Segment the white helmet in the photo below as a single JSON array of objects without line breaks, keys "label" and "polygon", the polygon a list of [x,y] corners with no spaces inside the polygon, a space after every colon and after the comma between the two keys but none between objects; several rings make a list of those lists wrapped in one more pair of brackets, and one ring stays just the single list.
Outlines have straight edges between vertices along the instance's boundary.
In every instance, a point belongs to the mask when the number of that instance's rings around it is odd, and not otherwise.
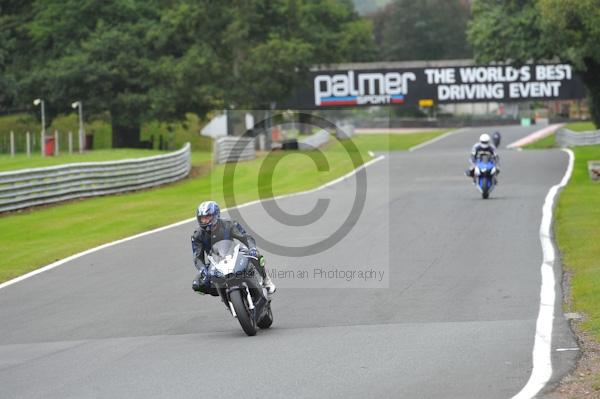
[{"label": "white helmet", "polygon": [[491,140],[489,135],[487,134],[482,134],[480,137],[480,143],[482,147],[487,148],[489,145]]}]

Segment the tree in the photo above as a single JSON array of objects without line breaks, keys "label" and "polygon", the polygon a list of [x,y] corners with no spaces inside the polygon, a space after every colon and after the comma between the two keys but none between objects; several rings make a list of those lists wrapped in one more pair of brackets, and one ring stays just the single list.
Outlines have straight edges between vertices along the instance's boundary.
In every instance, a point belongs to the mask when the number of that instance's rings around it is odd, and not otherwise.
[{"label": "tree", "polygon": [[592,117],[596,125],[600,129],[600,0],[538,0],[538,7],[541,17],[541,22],[545,33],[552,42],[556,44],[559,51],[557,52],[560,57],[571,62],[580,73],[589,93]]},{"label": "tree", "polygon": [[[24,20],[22,38],[15,30],[0,28],[0,59],[0,71],[7,52],[21,63],[16,67],[10,67],[17,83],[16,102],[29,105],[33,97],[45,98],[48,120],[57,113],[67,111],[72,101],[83,100],[86,118],[110,111],[114,147],[139,147],[140,125],[149,120],[172,121],[183,119],[188,111],[202,116],[213,109],[227,107],[266,107],[289,96],[302,81],[314,64],[367,60],[374,54],[370,22],[359,18],[349,0],[222,0],[116,0],[108,1],[78,0],[32,0],[31,7],[19,6],[19,2],[11,1],[11,12]],[[23,42],[14,46],[15,39]]]},{"label": "tree", "polygon": [[83,100],[87,116],[110,111],[114,147],[138,147],[140,127],[142,122],[152,117],[150,94],[153,60],[155,56],[146,38],[146,32],[160,20],[160,1],[120,0],[108,2],[69,0],[38,0],[33,3],[34,16],[28,27],[31,44],[30,70],[20,80],[30,98],[39,97],[46,98],[50,117],[60,111],[68,108],[70,103],[77,100]]},{"label": "tree", "polygon": [[473,7],[473,18],[469,25],[468,37],[479,62],[504,61],[520,64],[527,62],[549,60],[557,58],[573,64],[575,70],[579,72],[589,92],[592,116],[596,125],[600,127],[600,63],[600,0],[477,0]]},{"label": "tree", "polygon": [[26,0],[5,0],[0,2],[0,111],[4,112],[9,111],[15,108],[16,99],[18,91],[17,77],[15,71],[22,70],[24,65],[24,59],[23,54],[17,51],[19,48],[27,46],[27,39],[24,27],[31,17],[31,2]]},{"label": "tree", "polygon": [[[213,87],[209,90],[224,107],[234,106],[238,108],[269,108],[271,103],[287,99],[296,87],[302,85],[311,67],[320,64],[370,60],[374,55],[370,21],[359,18],[350,1],[316,0],[260,0],[205,2],[188,0],[179,2],[177,7],[171,9],[163,19],[161,46],[167,58],[177,63],[181,60],[202,58],[200,63],[188,62],[184,63],[179,73],[188,76],[197,76],[200,65],[209,64],[210,80],[204,83]],[[182,47],[171,47],[171,43],[187,43]]]},{"label": "tree", "polygon": [[549,59],[554,56],[552,43],[548,36],[544,34],[535,0],[476,0],[473,5],[472,12],[473,16],[468,26],[467,36],[478,62],[486,63],[497,61],[508,61],[517,64],[522,64],[532,60]]},{"label": "tree", "polygon": [[384,8],[372,15],[375,38],[378,48],[380,57],[384,60],[394,61],[411,60],[425,60],[470,58],[472,55],[467,42],[465,32],[469,15],[469,10],[465,2],[458,0],[395,0]]}]

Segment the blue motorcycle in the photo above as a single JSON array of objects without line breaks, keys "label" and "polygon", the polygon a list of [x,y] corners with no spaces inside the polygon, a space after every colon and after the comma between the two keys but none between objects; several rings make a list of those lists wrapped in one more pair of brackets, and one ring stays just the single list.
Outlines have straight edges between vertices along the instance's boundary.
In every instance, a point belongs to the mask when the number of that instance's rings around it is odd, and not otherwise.
[{"label": "blue motorcycle", "polygon": [[483,154],[476,161],[474,173],[475,183],[480,191],[483,199],[488,199],[490,194],[493,190],[497,182],[496,178],[497,172],[495,161],[493,157],[487,154]]}]

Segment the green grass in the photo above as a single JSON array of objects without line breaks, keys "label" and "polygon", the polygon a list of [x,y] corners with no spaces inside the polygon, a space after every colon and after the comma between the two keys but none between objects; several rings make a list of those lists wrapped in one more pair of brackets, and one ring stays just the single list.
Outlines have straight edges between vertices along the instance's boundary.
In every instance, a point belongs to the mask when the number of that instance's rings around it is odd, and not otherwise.
[{"label": "green grass", "polygon": [[565,125],[567,126],[564,127],[575,132],[580,132],[597,130],[593,122],[576,122]]},{"label": "green grass", "polygon": [[525,149],[544,149],[555,148],[557,147],[555,134],[554,133],[548,136],[523,147]]},{"label": "green grass", "polygon": [[61,154],[57,156],[42,157],[40,154],[32,154],[31,158],[23,154],[17,154],[14,158],[9,155],[0,155],[0,171],[6,171],[19,169],[45,167],[78,162],[89,162],[118,160],[132,158],[139,158],[167,153],[166,152],[155,150],[131,149],[115,149],[113,150],[99,150],[86,152],[82,154],[77,153],[71,154]]},{"label": "green grass", "polygon": [[[526,149],[542,149],[557,148],[555,134],[551,134],[551,135],[536,141],[522,148]],[[565,128],[571,130],[575,132],[580,132],[587,131],[596,130],[595,125],[591,122],[576,122],[565,125]]]},{"label": "green grass", "polygon": [[587,165],[588,160],[600,160],[600,146],[589,146],[573,148],[576,158],[572,177],[568,185],[560,195],[556,217],[555,231],[557,242],[561,252],[564,267],[573,271],[571,283],[572,293],[572,311],[584,313],[587,319],[581,326],[592,333],[600,341],[600,188],[600,183],[592,181],[589,176]]},{"label": "green grass", "polygon": [[405,150],[421,143],[432,139],[446,132],[442,130],[435,131],[419,133],[403,134],[368,134],[356,135],[353,139],[357,146],[373,151],[394,151]]},{"label": "green grass", "polygon": [[[5,281],[54,261],[101,244],[192,217],[195,208],[199,202],[211,198],[226,206],[242,203],[259,198],[258,185],[259,169],[263,163],[273,168],[273,191],[275,195],[296,192],[319,186],[354,169],[351,159],[340,143],[336,141],[321,151],[326,156],[329,167],[327,171],[318,171],[309,153],[287,152],[274,152],[268,157],[238,164],[233,181],[223,179],[225,166],[213,166],[210,173],[160,188],[128,194],[95,198],[41,208],[0,216],[0,281]],[[419,142],[431,139],[431,135],[418,134],[389,137],[357,138],[358,151],[364,161],[370,159],[366,151],[376,150],[387,140],[392,141],[394,150],[407,149]],[[224,189],[232,186],[237,198],[224,198]],[[207,154],[194,155],[194,163],[210,159]]]}]

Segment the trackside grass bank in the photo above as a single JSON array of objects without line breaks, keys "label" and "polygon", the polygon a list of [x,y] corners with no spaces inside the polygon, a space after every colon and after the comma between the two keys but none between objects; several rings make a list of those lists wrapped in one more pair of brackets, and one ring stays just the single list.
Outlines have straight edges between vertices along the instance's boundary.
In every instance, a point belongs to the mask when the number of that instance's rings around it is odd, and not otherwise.
[{"label": "trackside grass bank", "polygon": [[582,327],[593,334],[600,342],[600,188],[600,183],[592,181],[588,176],[587,164],[588,160],[600,160],[600,146],[573,148],[576,158],[572,177],[568,185],[561,193],[556,214],[555,227],[556,240],[561,252],[564,268],[572,272],[571,287],[571,311],[580,312],[586,315],[586,320],[582,323]]},{"label": "trackside grass bank", "polygon": [[[555,133],[532,143],[522,148],[529,149],[542,149],[555,148],[557,147]],[[595,125],[591,122],[575,122],[575,123],[566,124],[565,128],[575,132],[580,132],[596,130]]]},{"label": "trackside grass bank", "polygon": [[[268,169],[272,170],[272,190],[274,195],[297,192],[316,187],[347,173],[354,168],[351,157],[339,142],[334,142],[323,150],[327,163],[318,170],[309,153],[274,152],[253,161],[238,164],[233,178],[224,178],[224,165],[213,166],[209,173],[161,188],[127,194],[90,199],[0,216],[0,281],[5,281],[70,255],[102,244],[192,217],[196,206],[201,201],[211,198],[224,204],[233,200],[225,201],[223,188],[232,187],[235,194],[235,203],[239,204],[259,198],[259,174],[264,179]],[[386,135],[380,136],[358,137],[355,144],[363,162],[369,161],[368,150],[405,149],[443,133],[442,131],[429,134],[402,135],[397,138]]]},{"label": "trackside grass bank", "polygon": [[376,151],[392,151],[405,150],[421,143],[432,139],[440,135],[443,131],[433,131],[414,134],[379,134],[357,135],[353,139],[356,145],[367,150]]},{"label": "trackside grass bank", "polygon": [[30,158],[23,154],[17,154],[13,157],[4,154],[0,156],[0,172],[19,169],[45,167],[53,166],[70,163],[109,161],[133,158],[138,158],[169,153],[156,150],[130,149],[115,149],[113,150],[98,150],[85,152],[81,154],[77,153],[71,154],[61,154],[58,156],[51,156],[43,157],[39,154],[32,154]]},{"label": "trackside grass bank", "polygon": [[[54,166],[72,163],[113,161],[127,159],[143,158],[151,156],[167,154],[173,151],[165,151],[141,149],[114,149],[110,150],[96,150],[85,152],[82,154],[67,154],[49,157],[44,157],[37,155],[29,157],[20,154],[13,157],[6,155],[0,155],[0,172],[4,172],[22,169]],[[196,151],[192,153],[192,163],[195,165],[210,161],[212,156],[210,152]]]}]

